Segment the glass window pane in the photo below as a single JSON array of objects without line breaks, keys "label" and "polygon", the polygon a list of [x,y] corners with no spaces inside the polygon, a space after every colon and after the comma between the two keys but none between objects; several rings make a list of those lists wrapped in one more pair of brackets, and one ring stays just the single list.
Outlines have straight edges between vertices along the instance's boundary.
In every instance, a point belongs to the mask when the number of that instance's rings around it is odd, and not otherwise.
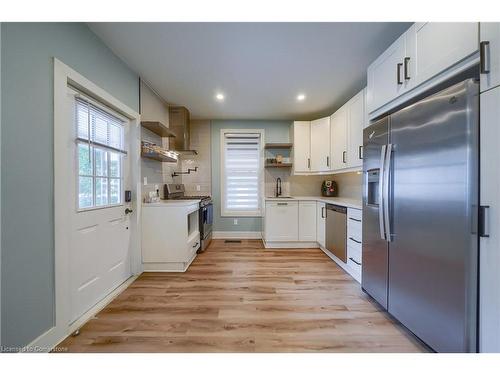
[{"label": "glass window pane", "polygon": [[109,125],[109,146],[121,149],[122,145],[122,128],[124,128],[120,125],[114,124],[110,122]]},{"label": "glass window pane", "polygon": [[110,177],[121,177],[121,155],[117,153],[111,152],[109,153],[110,161],[109,159],[110,167]]},{"label": "glass window pane", "polygon": [[108,174],[108,152],[98,148],[95,148],[95,172],[96,176],[107,176]]},{"label": "glass window pane", "polygon": [[108,123],[103,118],[99,116],[94,113],[94,128],[93,139],[97,142],[105,144],[107,144],[108,138]]},{"label": "glass window pane", "polygon": [[95,183],[95,195],[96,193],[95,202],[96,206],[100,206],[107,205],[108,203],[108,179],[106,178],[98,178],[97,176]]},{"label": "glass window pane", "polygon": [[77,136],[81,138],[88,139],[88,110],[86,106],[80,103],[78,103],[76,107],[77,108],[76,112],[77,128]]},{"label": "glass window pane", "polygon": [[[92,160],[91,158],[92,152],[89,152],[89,146],[90,145],[78,143],[78,155],[79,171],[79,175],[92,175]],[[92,151],[92,148],[90,148],[90,151]]]},{"label": "glass window pane", "polygon": [[117,204],[121,203],[121,190],[120,186],[121,184],[121,180],[119,179],[111,179],[109,180],[110,184],[110,204]]},{"label": "glass window pane", "polygon": [[79,203],[79,208],[85,208],[92,207],[93,203],[93,194],[92,181],[92,177],[79,177],[79,193],[78,197]]}]

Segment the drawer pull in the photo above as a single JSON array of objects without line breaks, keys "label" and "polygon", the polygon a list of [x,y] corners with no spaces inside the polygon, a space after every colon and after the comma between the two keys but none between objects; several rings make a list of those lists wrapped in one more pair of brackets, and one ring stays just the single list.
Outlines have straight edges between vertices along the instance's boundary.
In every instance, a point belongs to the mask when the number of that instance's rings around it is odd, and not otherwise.
[{"label": "drawer pull", "polygon": [[287,203],[277,203],[278,206],[286,206],[289,204]]},{"label": "drawer pull", "polygon": [[194,248],[198,246],[199,244],[197,241],[192,247]]},{"label": "drawer pull", "polygon": [[351,237],[349,237],[349,239],[359,244],[361,244],[361,241],[359,241]]},{"label": "drawer pull", "polygon": [[353,217],[349,217],[349,220],[352,220],[356,222],[360,222],[363,220],[352,218]]},{"label": "drawer pull", "polygon": [[361,263],[356,261],[356,260],[351,257],[349,259],[358,265],[362,266],[361,265]]}]

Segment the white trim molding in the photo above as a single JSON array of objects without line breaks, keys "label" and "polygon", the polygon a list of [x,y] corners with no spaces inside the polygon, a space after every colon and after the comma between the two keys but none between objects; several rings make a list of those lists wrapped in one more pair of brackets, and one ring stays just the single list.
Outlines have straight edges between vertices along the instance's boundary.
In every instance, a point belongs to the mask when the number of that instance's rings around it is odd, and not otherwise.
[{"label": "white trim molding", "polygon": [[131,171],[131,186],[136,187],[135,195],[136,201],[132,203],[135,213],[130,222],[131,236],[130,246],[131,252],[131,269],[133,275],[139,275],[142,271],[140,240],[141,236],[140,217],[141,204],[136,198],[141,196],[140,183],[140,114],[59,60],[54,57],[54,195],[58,199],[54,199],[55,277],[55,319],[53,327],[33,341],[30,345],[37,345],[50,350],[70,334],[77,323],[81,326],[91,317],[93,312],[98,311],[108,303],[119,291],[122,286],[126,287],[129,279],[94,306],[91,310],[75,323],[70,326],[69,254],[67,250],[70,244],[69,210],[66,203],[69,199],[66,181],[69,177],[72,162],[67,156],[67,144],[68,135],[71,130],[67,125],[65,106],[68,84],[91,97],[108,106],[130,120],[129,139]]},{"label": "white trim molding", "polygon": [[214,231],[212,235],[214,240],[215,239],[262,239],[262,233],[259,231]]}]

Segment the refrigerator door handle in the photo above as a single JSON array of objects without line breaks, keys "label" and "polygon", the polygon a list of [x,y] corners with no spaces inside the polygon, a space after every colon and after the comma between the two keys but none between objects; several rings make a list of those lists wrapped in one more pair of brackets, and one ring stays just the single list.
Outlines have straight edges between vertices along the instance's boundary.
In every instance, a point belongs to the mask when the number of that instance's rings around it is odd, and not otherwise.
[{"label": "refrigerator door handle", "polygon": [[384,220],[384,193],[383,189],[385,161],[387,145],[383,145],[381,149],[380,161],[378,193],[378,197],[379,205],[378,209],[379,217],[379,225],[380,235],[381,239],[386,240]]},{"label": "refrigerator door handle", "polygon": [[386,150],[386,154],[384,162],[383,189],[384,195],[383,199],[384,203],[384,216],[385,234],[385,238],[387,242],[391,242],[391,226],[390,219],[389,196],[390,172],[392,153],[392,149],[393,145],[388,143]]}]

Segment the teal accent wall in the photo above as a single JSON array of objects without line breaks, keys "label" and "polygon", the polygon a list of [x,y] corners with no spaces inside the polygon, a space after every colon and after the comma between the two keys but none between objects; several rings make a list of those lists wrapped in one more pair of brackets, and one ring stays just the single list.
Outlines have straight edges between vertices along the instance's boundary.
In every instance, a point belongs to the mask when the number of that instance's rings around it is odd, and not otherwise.
[{"label": "teal accent wall", "polygon": [[262,231],[262,217],[237,217],[239,223],[235,226],[233,221],[236,217],[221,217],[221,210],[220,170],[220,129],[265,129],[265,142],[270,143],[289,142],[291,121],[285,121],[247,120],[211,120],[212,154],[212,194],[214,205],[214,220],[213,231]]},{"label": "teal accent wall", "polygon": [[54,325],[54,269],[53,122],[53,56],[57,58],[116,97],[130,107],[138,111],[139,103],[138,76],[133,72],[83,23],[3,23],[1,35],[1,99],[2,103],[1,172],[1,201],[2,251],[1,272],[2,344],[6,346],[25,346]]}]

